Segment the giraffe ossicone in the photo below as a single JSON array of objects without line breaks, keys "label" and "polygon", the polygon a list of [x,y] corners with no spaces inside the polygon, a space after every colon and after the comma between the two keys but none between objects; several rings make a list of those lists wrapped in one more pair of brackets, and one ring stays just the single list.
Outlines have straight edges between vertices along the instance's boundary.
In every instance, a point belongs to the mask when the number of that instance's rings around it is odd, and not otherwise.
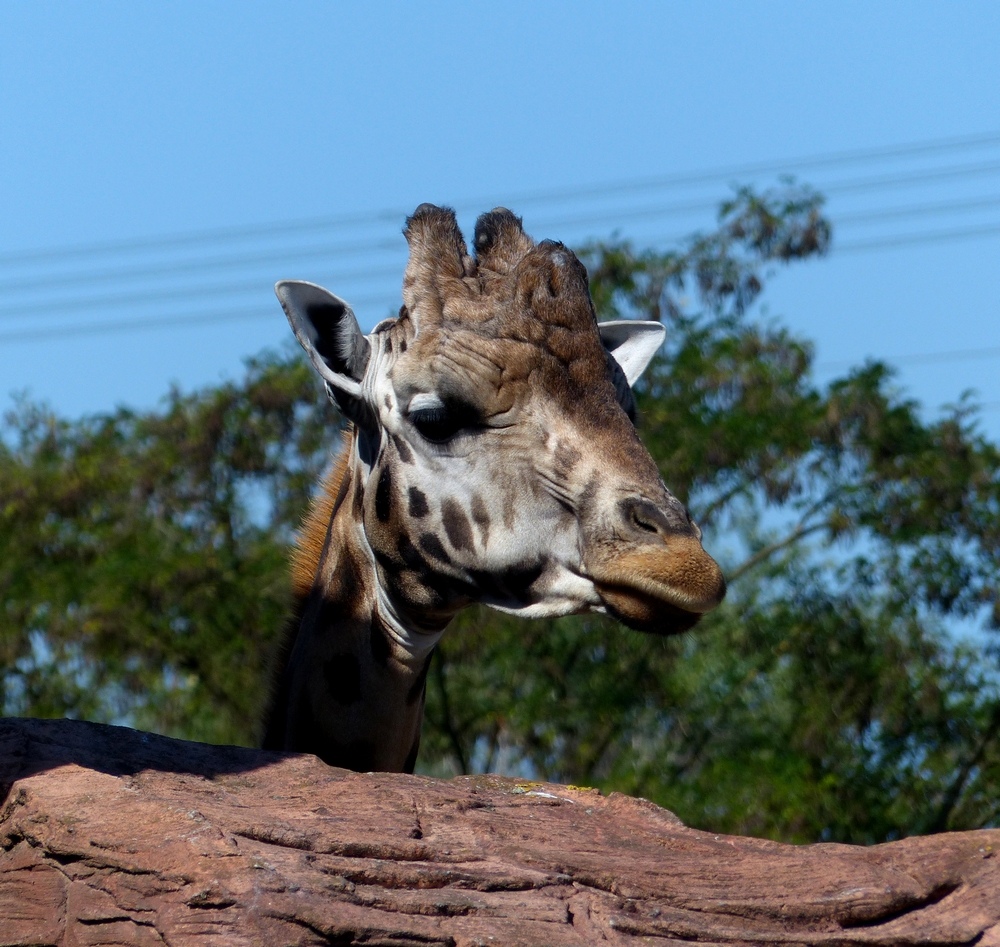
[{"label": "giraffe ossicone", "polygon": [[662,324],[636,321],[597,323],[583,264],[562,243],[531,241],[512,212],[501,208],[479,217],[470,256],[452,211],[424,203],[405,223],[409,248],[400,313],[364,335],[349,304],[314,283],[283,280],[275,290],[294,332],[331,396],[352,423],[299,535],[292,568],[297,607],[276,685],[264,746],[315,753],[329,763],[359,770],[413,771],[419,744],[426,676],[433,650],[451,617],[474,601],[530,619],[591,611],[608,613],[634,629],[665,635],[686,630],[724,598],[726,582],[682,504],[671,495],[635,431],[631,388],[664,340]]}]

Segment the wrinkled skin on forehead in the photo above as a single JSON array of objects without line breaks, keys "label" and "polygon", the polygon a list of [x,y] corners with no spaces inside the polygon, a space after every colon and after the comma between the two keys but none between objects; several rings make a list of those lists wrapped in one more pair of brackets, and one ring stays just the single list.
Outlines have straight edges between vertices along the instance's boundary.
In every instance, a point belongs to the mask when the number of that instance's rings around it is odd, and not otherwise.
[{"label": "wrinkled skin on forehead", "polygon": [[629,419],[630,395],[602,342],[581,262],[561,243],[532,244],[509,211],[484,216],[476,230],[477,260],[468,257],[451,214],[434,208],[415,215],[408,223],[411,257],[404,280],[404,306],[397,321],[384,323],[371,337],[372,354],[364,378],[369,417],[359,423],[358,455],[370,472],[364,499],[364,525],[382,583],[403,616],[423,630],[441,629],[456,610],[474,600],[531,617],[594,610],[608,611],[634,627],[663,634],[685,630],[721,599],[725,586],[716,564],[701,548],[700,535],[681,504],[669,494]]}]

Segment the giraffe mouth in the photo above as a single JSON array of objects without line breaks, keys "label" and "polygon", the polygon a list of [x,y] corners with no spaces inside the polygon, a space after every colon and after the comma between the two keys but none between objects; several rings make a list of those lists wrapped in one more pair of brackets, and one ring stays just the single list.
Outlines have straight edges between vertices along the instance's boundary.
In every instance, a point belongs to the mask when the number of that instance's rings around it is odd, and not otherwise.
[{"label": "giraffe mouth", "polygon": [[725,596],[726,584],[720,568],[694,537],[677,537],[674,542],[653,548],[639,549],[615,556],[605,567],[595,571],[592,576],[594,587],[609,613],[628,626],[641,631],[667,635],[687,631],[700,621],[701,615],[715,608]]},{"label": "giraffe mouth", "polygon": [[693,612],[665,600],[632,588],[602,583],[594,583],[608,614],[632,629],[652,634],[669,635],[682,633],[694,627],[701,618],[701,612]]}]

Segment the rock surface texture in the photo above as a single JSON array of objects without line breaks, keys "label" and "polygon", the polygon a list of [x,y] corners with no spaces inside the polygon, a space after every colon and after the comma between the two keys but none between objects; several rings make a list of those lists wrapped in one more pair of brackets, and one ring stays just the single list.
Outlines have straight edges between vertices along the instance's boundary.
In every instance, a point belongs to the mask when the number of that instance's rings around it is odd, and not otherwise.
[{"label": "rock surface texture", "polygon": [[642,800],[556,785],[487,777],[438,780],[406,775],[358,774],[328,767],[314,757],[187,743],[125,729],[68,721],[1,720],[0,736],[0,945],[347,945],[573,945],[693,942],[704,944],[967,944],[1000,947],[1000,830],[945,834],[866,848],[841,845],[794,846],[711,834],[684,826],[670,813]]}]

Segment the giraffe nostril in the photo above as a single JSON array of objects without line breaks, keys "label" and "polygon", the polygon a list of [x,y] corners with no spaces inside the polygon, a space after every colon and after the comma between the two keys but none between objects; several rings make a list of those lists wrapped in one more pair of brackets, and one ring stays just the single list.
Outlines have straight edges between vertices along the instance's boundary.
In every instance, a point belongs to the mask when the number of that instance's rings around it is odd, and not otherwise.
[{"label": "giraffe nostril", "polygon": [[654,534],[658,532],[657,527],[647,519],[642,516],[638,509],[633,508],[631,516],[632,522],[638,528],[647,532]]},{"label": "giraffe nostril", "polygon": [[672,534],[689,532],[691,528],[687,522],[677,517],[670,517],[670,511],[661,509],[654,503],[644,498],[636,497],[619,501],[619,513],[633,535],[640,534],[645,537],[660,536],[665,538]]}]

